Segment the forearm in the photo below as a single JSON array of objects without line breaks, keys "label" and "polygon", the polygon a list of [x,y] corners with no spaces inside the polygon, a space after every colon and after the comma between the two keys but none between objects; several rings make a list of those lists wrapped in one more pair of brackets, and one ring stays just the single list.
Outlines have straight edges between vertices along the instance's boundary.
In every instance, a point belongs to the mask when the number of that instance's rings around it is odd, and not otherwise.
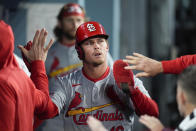
[{"label": "forearm", "polygon": [[148,97],[144,94],[137,88],[136,89],[132,91],[131,96],[131,98],[135,107],[135,110],[138,116],[139,114],[139,116],[142,115],[147,114],[153,116],[158,117],[159,114],[158,107],[155,101]]},{"label": "forearm", "polygon": [[58,110],[55,104],[54,104],[49,96],[48,81],[48,80],[45,69],[44,62],[42,61],[35,61],[31,63],[31,78],[34,83],[36,87],[39,91],[36,90],[36,97],[35,95],[36,101],[36,113],[39,114],[39,118],[43,118],[44,119],[53,117],[57,115],[58,114]]},{"label": "forearm", "polygon": [[43,120],[46,119],[52,118],[58,115],[58,110],[57,106],[53,103],[51,99],[48,101],[47,107],[46,107],[44,112],[40,114],[38,118]]},{"label": "forearm", "polygon": [[184,69],[190,65],[196,64],[196,55],[184,55],[186,56],[182,56],[173,60],[163,61],[162,60],[163,72],[166,73],[177,74],[181,73]]},{"label": "forearm", "polygon": [[50,100],[49,100],[48,104],[45,110],[46,111],[38,115],[35,115],[34,118],[34,126],[33,124],[34,130],[40,125],[41,125],[41,124],[45,119],[49,119],[54,117],[58,115],[58,109],[54,103]]},{"label": "forearm", "polygon": [[45,93],[45,95],[49,96],[48,81],[47,75],[46,74],[44,62],[40,60],[35,60],[37,61],[33,61],[31,64],[31,78],[37,89],[38,89]]}]

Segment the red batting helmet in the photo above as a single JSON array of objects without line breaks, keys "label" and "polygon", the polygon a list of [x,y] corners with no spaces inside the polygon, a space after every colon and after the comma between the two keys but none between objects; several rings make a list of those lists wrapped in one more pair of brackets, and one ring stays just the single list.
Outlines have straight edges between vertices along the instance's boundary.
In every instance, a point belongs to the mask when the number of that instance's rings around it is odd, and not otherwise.
[{"label": "red batting helmet", "polygon": [[106,39],[109,37],[106,33],[104,28],[100,23],[93,21],[88,21],[90,22],[86,22],[79,26],[76,32],[76,42],[75,46],[78,54],[78,56],[81,60],[84,59],[84,54],[82,48],[80,46],[84,41],[90,38],[97,37],[102,37]]}]

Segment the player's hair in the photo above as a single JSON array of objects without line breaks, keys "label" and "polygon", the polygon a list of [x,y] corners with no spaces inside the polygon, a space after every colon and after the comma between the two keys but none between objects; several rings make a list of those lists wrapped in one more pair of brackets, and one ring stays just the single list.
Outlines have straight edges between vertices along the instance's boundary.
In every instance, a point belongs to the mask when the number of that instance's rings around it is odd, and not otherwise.
[{"label": "player's hair", "polygon": [[[63,32],[61,28],[58,26],[56,26],[53,31],[58,41],[62,41]],[[63,16],[64,18],[64,13],[67,9],[68,7],[69,9],[68,5],[69,7],[69,4],[65,4],[61,9],[58,15],[57,16],[57,20],[60,22],[62,22]],[[85,22],[89,20],[89,19],[86,15],[86,13],[84,9],[84,8],[79,5],[79,6],[81,9],[84,15],[84,20]]]},{"label": "player's hair", "polygon": [[178,83],[182,89],[183,90],[186,92],[188,99],[189,102],[196,105],[196,67],[195,65],[191,65],[193,66],[190,66],[183,71],[179,76],[178,79]]}]

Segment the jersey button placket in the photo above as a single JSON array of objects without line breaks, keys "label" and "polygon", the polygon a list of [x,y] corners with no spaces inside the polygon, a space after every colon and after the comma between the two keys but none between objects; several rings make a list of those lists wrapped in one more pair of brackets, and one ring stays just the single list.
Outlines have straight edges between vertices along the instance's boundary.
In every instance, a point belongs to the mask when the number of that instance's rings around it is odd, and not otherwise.
[{"label": "jersey button placket", "polygon": [[[92,100],[91,98],[92,102],[91,100],[92,106],[93,107],[97,106],[96,105],[97,95],[98,97],[97,93],[97,89],[96,84],[94,84],[92,90],[92,98],[91,96]],[[93,113],[93,112],[92,111],[92,113]]]},{"label": "jersey button placket", "polygon": [[93,96],[92,94],[92,99],[93,105],[97,103],[96,102],[98,97],[98,89],[95,84],[92,91]]}]

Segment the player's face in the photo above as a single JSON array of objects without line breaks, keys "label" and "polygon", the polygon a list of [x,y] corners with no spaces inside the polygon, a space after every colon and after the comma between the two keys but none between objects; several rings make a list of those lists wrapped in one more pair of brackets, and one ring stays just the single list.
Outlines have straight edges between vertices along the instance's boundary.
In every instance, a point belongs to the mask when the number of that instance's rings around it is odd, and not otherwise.
[{"label": "player's face", "polygon": [[64,17],[61,24],[63,32],[65,36],[66,37],[71,40],[74,40],[75,38],[75,34],[77,29],[80,25],[84,23],[84,17],[80,16],[73,16],[75,15],[71,16]]},{"label": "player's face", "polygon": [[91,65],[97,66],[107,61],[107,53],[109,49],[108,44],[106,39],[102,38],[93,38],[91,39],[90,39],[86,41],[81,45],[83,49],[85,54],[85,58],[84,62],[88,63],[89,64],[93,64]]}]

